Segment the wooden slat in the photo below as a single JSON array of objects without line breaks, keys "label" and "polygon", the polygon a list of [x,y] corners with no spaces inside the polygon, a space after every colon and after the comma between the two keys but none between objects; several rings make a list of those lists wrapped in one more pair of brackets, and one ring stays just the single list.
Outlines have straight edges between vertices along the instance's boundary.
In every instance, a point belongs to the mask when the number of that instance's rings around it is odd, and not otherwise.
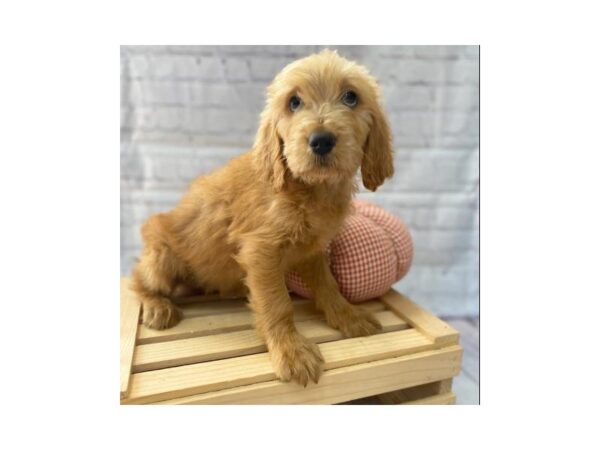
[{"label": "wooden slat", "polygon": [[140,303],[131,292],[129,289],[127,279],[122,279],[120,289],[120,397],[123,398],[127,396],[130,383],[130,377],[138,327],[138,320],[140,313]]},{"label": "wooden slat", "polygon": [[[178,304],[180,310],[181,310],[183,318],[188,318],[213,315],[247,311],[249,308],[249,304],[246,299],[234,298],[218,298],[210,300],[203,300],[199,302],[191,303]],[[370,301],[358,306],[369,311],[378,311],[384,309],[386,306],[377,301]],[[303,298],[296,296],[291,296],[295,306],[314,304],[313,300]]]},{"label": "wooden slat", "polygon": [[450,392],[448,393],[435,395],[428,397],[411,401],[400,403],[402,405],[454,405],[456,402],[456,397],[454,393]]},{"label": "wooden slat", "polygon": [[[214,360],[258,353],[266,351],[266,347],[261,339],[253,329],[229,333],[142,345],[137,346],[135,354],[133,369],[134,373]],[[341,339],[343,334],[327,325],[322,318],[297,322],[298,331],[313,342],[320,343]],[[408,324],[391,311],[380,311],[374,315],[382,323],[383,332],[397,331],[408,328]]]},{"label": "wooden slat", "polygon": [[[146,344],[156,342],[163,342],[222,333],[251,329],[254,323],[252,312],[249,310],[241,312],[208,316],[203,316],[184,319],[174,327],[163,330],[153,330],[141,325],[138,335],[138,344]],[[312,303],[303,303],[295,306],[295,316],[296,320],[305,320],[319,317],[322,314],[316,309]]]},{"label": "wooden slat", "polygon": [[241,312],[249,310],[248,303],[243,299],[217,299],[219,300],[205,301],[207,302],[179,305],[178,305],[183,318],[188,318],[213,315]]},{"label": "wooden slat", "polygon": [[[276,379],[268,353],[257,354],[139,373],[132,375],[130,395],[127,400],[128,403],[144,403],[234,387]],[[421,333],[413,329],[318,344],[325,361],[324,370],[404,355],[433,348],[434,344]]]},{"label": "wooden slat", "polygon": [[204,295],[197,295],[177,297],[172,298],[172,301],[179,306],[183,306],[188,304],[192,304],[208,302],[220,300],[230,300],[235,299],[244,301],[245,299],[241,297],[237,296],[223,296],[219,294],[206,294]]},{"label": "wooden slat", "polygon": [[[230,300],[247,301],[246,297],[242,297],[235,295],[225,295],[225,296],[218,294],[214,293],[212,294],[196,295],[176,297],[172,298],[172,301],[179,306],[184,306],[188,304],[192,304],[209,302],[221,300]],[[307,300],[306,298],[299,296],[294,293],[290,293],[290,296],[294,301],[299,300]]]},{"label": "wooden slat", "polygon": [[402,390],[389,392],[379,395],[378,398],[380,404],[401,404],[443,394],[451,393],[452,382],[452,378],[411,388]]},{"label": "wooden slat", "polygon": [[[305,388],[295,383],[285,383],[277,380],[163,401],[159,404],[327,404],[338,403],[379,394],[383,392],[401,389],[455,376],[459,372],[462,349],[458,346],[451,346],[440,349],[427,351],[325,371],[318,384],[310,384]],[[413,329],[403,333],[414,333]]]},{"label": "wooden slat", "polygon": [[411,301],[403,295],[392,289],[387,293],[381,297],[381,301],[386,304],[389,308],[411,325],[424,333],[438,345],[444,345],[457,344],[459,339],[459,333],[449,325]]},{"label": "wooden slat", "polygon": [[[252,328],[253,324],[253,317],[250,310],[242,312],[196,317],[184,319],[174,327],[164,330],[153,330],[144,326],[140,326],[138,337],[138,344],[147,344],[155,342],[162,342],[195,337],[244,330]],[[304,300],[294,302],[294,317],[296,321],[306,320],[320,317],[321,313],[316,309],[311,301]],[[371,301],[360,306],[367,311],[375,312],[385,309],[385,305],[378,301]]]}]

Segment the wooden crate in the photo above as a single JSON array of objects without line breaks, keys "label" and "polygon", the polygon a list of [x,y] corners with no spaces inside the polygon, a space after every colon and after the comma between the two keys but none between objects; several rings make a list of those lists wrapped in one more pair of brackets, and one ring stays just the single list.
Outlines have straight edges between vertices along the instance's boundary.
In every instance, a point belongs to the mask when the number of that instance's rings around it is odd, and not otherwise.
[{"label": "wooden crate", "polygon": [[451,379],[459,373],[462,356],[458,332],[396,291],[391,290],[381,298],[361,304],[363,308],[373,312],[383,326],[383,332],[373,336],[356,338],[343,338],[339,332],[327,326],[321,313],[316,310],[310,300],[294,298],[295,320],[299,332],[318,344],[325,360],[325,370],[317,384],[311,383],[305,388],[293,382],[285,383],[276,379],[265,345],[252,328],[252,316],[245,299],[220,299],[215,296],[191,297],[178,300],[184,319],[175,327],[163,331],[150,330],[140,324],[140,306],[135,296],[128,288],[128,279],[123,278],[121,285],[121,404],[314,404],[365,403],[388,404],[454,404],[455,398],[451,390]]}]

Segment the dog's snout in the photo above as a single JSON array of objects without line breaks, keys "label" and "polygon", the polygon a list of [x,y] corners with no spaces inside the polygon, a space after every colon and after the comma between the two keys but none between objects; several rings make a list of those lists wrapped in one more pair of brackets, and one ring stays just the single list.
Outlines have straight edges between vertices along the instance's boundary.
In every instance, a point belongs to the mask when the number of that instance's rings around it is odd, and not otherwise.
[{"label": "dog's snout", "polygon": [[311,134],[309,138],[309,145],[314,153],[322,156],[328,154],[334,147],[336,142],[336,138],[334,134],[329,132],[323,131],[319,131]]}]

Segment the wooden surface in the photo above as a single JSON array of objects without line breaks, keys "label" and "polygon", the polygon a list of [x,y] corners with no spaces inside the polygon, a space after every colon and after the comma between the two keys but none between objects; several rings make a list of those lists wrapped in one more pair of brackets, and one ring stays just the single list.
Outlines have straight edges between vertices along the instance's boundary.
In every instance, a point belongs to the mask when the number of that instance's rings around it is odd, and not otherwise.
[{"label": "wooden surface", "polygon": [[128,279],[122,279],[120,289],[120,397],[123,398],[127,395],[130,384],[130,379],[138,326],[138,322],[140,311],[140,303],[131,293],[128,288]]},{"label": "wooden surface", "polygon": [[381,297],[382,302],[395,312],[412,326],[426,334],[429,337],[437,344],[444,345],[457,343],[459,336],[457,331],[446,323],[429,312],[423,309],[402,294],[391,290]]},{"label": "wooden surface", "polygon": [[[455,396],[455,404],[460,405],[477,405],[480,403],[479,392],[479,317],[465,317],[463,318],[443,318],[444,321],[460,332],[460,344],[464,349],[461,371],[452,381],[452,391]],[[393,400],[384,396],[376,396],[374,397],[363,398],[344,403],[346,404],[363,405],[369,405],[390,404]],[[445,400],[441,396],[437,400]]]},{"label": "wooden surface", "polygon": [[[254,329],[164,342],[152,343],[139,346],[135,354],[133,368],[134,373],[196,363],[252,354],[266,352],[266,346]],[[340,332],[329,327],[321,318],[314,319],[297,322],[298,331],[304,336],[316,343],[322,343],[342,339]],[[406,329],[409,325],[390,311],[381,311],[374,314],[383,326],[383,332],[396,331]]]},{"label": "wooden surface", "polygon": [[326,371],[317,384],[310,384],[305,388],[295,383],[285,383],[278,381],[273,381],[219,391],[161,402],[161,404],[320,404],[342,403],[357,396],[365,397],[426,383],[432,380],[449,378],[459,373],[462,350],[459,346],[451,346],[441,349],[422,352],[414,354],[344,367]]},{"label": "wooden surface", "polygon": [[[349,339],[327,325],[321,312],[317,311],[312,300],[294,298],[294,318],[299,332],[318,345],[324,358],[324,372],[318,384],[311,383],[306,387],[277,380],[264,343],[253,329],[253,315],[244,299],[205,297],[187,297],[177,302],[182,314],[182,321],[173,328],[159,331],[149,329],[139,324],[140,306],[122,283],[121,404],[161,403],[168,404],[293,404],[297,403],[318,404],[342,403],[361,404],[360,400],[376,399],[376,404],[453,404],[456,400],[452,387],[452,380],[460,371],[463,349],[459,346],[457,329],[434,316],[397,292],[391,291],[381,299],[363,303],[360,307],[373,313],[384,327],[377,335]],[[465,323],[459,322],[457,328],[464,328]],[[469,360],[469,370],[473,369],[473,361]]]},{"label": "wooden surface", "polygon": [[[268,353],[258,354],[138,373],[131,376],[129,396],[124,403],[144,403],[186,396],[267,381],[276,380]],[[324,368],[328,370],[389,358],[399,357],[407,353],[426,351],[436,346],[421,333],[412,329],[363,337],[318,344],[325,361]]]},{"label": "wooden surface", "polygon": [[[253,317],[251,311],[248,309],[237,312],[223,312],[208,316],[202,316],[194,315],[187,318],[185,311],[189,308],[197,308],[197,305],[182,305],[181,309],[185,319],[174,327],[164,330],[153,330],[143,326],[139,327],[138,344],[146,344],[156,342],[163,342],[187,338],[225,333],[242,330],[250,330],[253,326]],[[319,318],[323,315],[315,308],[313,301],[304,299],[294,301],[294,320],[299,321]],[[380,303],[372,301],[361,305],[362,308],[372,312],[381,311],[386,307]]]}]

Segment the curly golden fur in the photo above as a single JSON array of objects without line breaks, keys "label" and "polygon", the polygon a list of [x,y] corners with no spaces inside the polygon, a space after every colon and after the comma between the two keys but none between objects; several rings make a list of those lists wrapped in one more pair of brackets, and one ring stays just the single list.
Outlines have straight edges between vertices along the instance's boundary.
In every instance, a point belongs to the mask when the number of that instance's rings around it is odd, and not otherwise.
[{"label": "curly golden fur", "polygon": [[[355,178],[360,167],[364,186],[373,191],[394,173],[390,131],[380,104],[378,85],[365,68],[343,58],[329,50],[292,62],[277,75],[268,89],[267,101],[253,148],[213,173],[196,179],[178,205],[171,211],[151,217],[142,228],[144,250],[133,272],[132,286],[143,303],[143,324],[151,328],[160,329],[173,326],[179,321],[179,312],[170,299],[177,289],[183,288],[217,291],[223,294],[248,293],[257,331],[266,342],[276,373],[281,380],[294,380],[304,385],[311,379],[316,383],[321,373],[323,360],[317,346],[298,333],[293,320],[293,309],[285,282],[286,271],[297,270],[314,295],[316,306],[323,311],[327,322],[348,337],[375,333],[380,325],[371,315],[352,305],[343,298],[329,268],[324,249],[340,228],[351,207],[351,198],[357,188]],[[334,149],[324,155],[315,153],[309,144],[310,135],[319,131],[332,133],[335,137]],[[357,94],[357,104],[349,106],[342,96],[350,90]],[[301,100],[297,108],[289,108],[292,96]]]}]

